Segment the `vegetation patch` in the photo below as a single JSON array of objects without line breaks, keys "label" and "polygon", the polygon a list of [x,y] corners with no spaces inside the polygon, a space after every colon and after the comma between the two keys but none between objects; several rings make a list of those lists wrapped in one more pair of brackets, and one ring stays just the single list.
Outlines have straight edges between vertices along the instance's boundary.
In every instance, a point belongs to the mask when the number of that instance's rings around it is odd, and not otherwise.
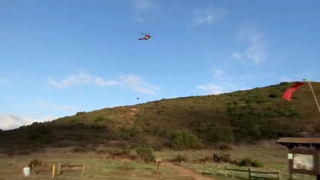
[{"label": "vegetation patch", "polygon": [[[94,151],[99,154],[106,154],[103,150],[93,150],[99,145],[107,145],[111,147],[121,148],[125,143],[127,148],[133,149],[137,147],[152,147],[157,150],[170,148],[174,150],[199,149],[210,147],[216,147],[220,144],[229,144],[254,143],[260,141],[274,139],[285,136],[301,136],[301,134],[312,136],[320,134],[320,125],[317,111],[312,94],[308,86],[303,86],[296,91],[292,101],[288,102],[282,99],[282,95],[287,88],[293,84],[283,82],[277,85],[217,95],[201,96],[194,96],[160,100],[136,105],[102,109],[90,112],[78,112],[74,115],[59,118],[51,122],[36,123],[13,130],[5,131],[0,131],[1,152],[12,151],[17,145],[19,150],[28,149],[31,153],[39,151],[44,148],[76,147],[73,151],[80,152]],[[320,95],[320,83],[313,83],[315,93]]]}]

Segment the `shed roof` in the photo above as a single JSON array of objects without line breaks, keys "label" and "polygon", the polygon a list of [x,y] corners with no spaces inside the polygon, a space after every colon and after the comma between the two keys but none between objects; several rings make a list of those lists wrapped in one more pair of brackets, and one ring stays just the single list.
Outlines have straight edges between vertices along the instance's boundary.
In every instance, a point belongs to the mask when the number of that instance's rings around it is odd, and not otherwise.
[{"label": "shed roof", "polygon": [[320,138],[292,138],[287,137],[283,138],[280,138],[276,143],[286,147],[290,149],[296,147],[298,148],[299,146],[302,147],[309,147],[307,148],[313,147],[317,149],[320,149]]},{"label": "shed roof", "polygon": [[286,143],[301,144],[319,144],[320,146],[320,138],[294,138],[284,137],[286,138],[281,138],[277,140],[277,143]]}]

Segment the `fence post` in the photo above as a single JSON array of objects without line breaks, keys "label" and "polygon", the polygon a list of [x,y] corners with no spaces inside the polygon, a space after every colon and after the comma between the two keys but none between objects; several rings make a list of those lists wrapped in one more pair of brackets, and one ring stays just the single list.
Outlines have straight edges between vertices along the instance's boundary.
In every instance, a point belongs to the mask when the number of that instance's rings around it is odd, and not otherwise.
[{"label": "fence post", "polygon": [[278,180],[281,180],[281,176],[279,168],[277,171],[278,175],[277,173],[278,177]]},{"label": "fence post", "polygon": [[158,161],[157,164],[157,171],[159,171],[159,169],[161,161]]},{"label": "fence post", "polygon": [[228,175],[227,174],[227,168],[228,167],[224,166],[224,176]]},{"label": "fence post", "polygon": [[52,178],[55,178],[55,165],[54,163],[52,170]]},{"label": "fence post", "polygon": [[58,168],[57,175],[60,175],[61,173],[61,163],[59,163]]},{"label": "fence post", "polygon": [[82,175],[83,177],[85,173],[85,164],[83,164]]},{"label": "fence post", "polygon": [[249,180],[251,180],[251,172],[250,168],[248,168],[248,172]]}]

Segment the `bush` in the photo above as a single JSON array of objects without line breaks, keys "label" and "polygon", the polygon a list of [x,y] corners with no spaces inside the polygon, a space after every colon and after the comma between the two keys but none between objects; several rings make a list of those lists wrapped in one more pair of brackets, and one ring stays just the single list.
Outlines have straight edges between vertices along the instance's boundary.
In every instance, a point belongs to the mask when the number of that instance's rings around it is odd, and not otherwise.
[{"label": "bush", "polygon": [[100,122],[105,120],[106,119],[102,116],[96,116],[94,120],[96,122]]},{"label": "bush", "polygon": [[18,151],[17,150],[17,155],[30,155],[31,153],[31,151],[26,149]]},{"label": "bush", "polygon": [[219,157],[219,158],[221,162],[229,163],[232,162],[231,155],[229,153],[223,152],[217,156]]},{"label": "bush", "polygon": [[42,166],[42,164],[43,164],[41,160],[37,159],[32,159],[28,164],[28,168],[29,166],[31,170],[36,167],[38,166]]},{"label": "bush", "polygon": [[131,156],[130,151],[130,149],[123,148],[121,149],[109,150],[108,153],[111,157],[112,158],[124,158],[129,157]]},{"label": "bush", "polygon": [[77,116],[83,115],[87,113],[84,111],[82,112],[77,112],[76,115]]},{"label": "bush", "polygon": [[153,149],[156,151],[161,151],[163,148],[163,143],[157,141],[157,142],[150,143],[150,145],[152,148]]},{"label": "bush", "polygon": [[169,160],[170,162],[179,163],[184,162],[188,162],[188,158],[186,156],[178,154],[178,156],[177,154],[174,158]]},{"label": "bush", "polygon": [[129,165],[128,162],[124,162],[123,165],[122,165],[118,168],[123,171],[125,171],[134,170],[135,168]]},{"label": "bush", "polygon": [[263,167],[263,163],[257,160],[254,160],[251,164],[252,167]]},{"label": "bush", "polygon": [[137,149],[136,150],[137,156],[143,161],[147,163],[152,162],[155,160],[155,155],[153,154],[154,150],[151,148],[141,147]]},{"label": "bush", "polygon": [[81,153],[89,151],[86,149],[88,148],[77,146],[79,147],[74,147],[72,150],[72,152],[77,153]]},{"label": "bush", "polygon": [[239,163],[239,166],[251,166],[251,163],[252,161],[250,157],[246,157],[242,159],[241,159]]},{"label": "bush", "polygon": [[253,160],[249,157],[247,157],[243,158],[242,160],[240,160],[238,165],[241,166],[251,167],[249,166],[253,167],[263,167],[263,163],[257,160]]},{"label": "bush", "polygon": [[193,149],[194,149],[202,147],[202,143],[201,142],[196,135],[190,133],[186,131],[178,131],[176,132],[171,134],[170,139],[169,137],[170,143],[170,145],[172,149],[176,150]]},{"label": "bush", "polygon": [[107,153],[108,152],[106,148],[103,146],[99,146],[95,148],[94,149],[94,150],[97,154],[102,155]]},{"label": "bush", "polygon": [[230,143],[234,142],[235,138],[233,133],[231,129],[232,128],[216,127],[210,130],[212,131],[209,134],[209,139],[214,143],[219,143],[217,142],[226,143]]},{"label": "bush", "polygon": [[218,146],[219,151],[220,150],[224,150],[222,151],[227,150],[231,150],[232,149],[229,145],[225,144],[222,144]]},{"label": "bush", "polygon": [[270,92],[269,97],[270,98],[277,99],[275,98],[279,98],[283,95],[279,92]]}]

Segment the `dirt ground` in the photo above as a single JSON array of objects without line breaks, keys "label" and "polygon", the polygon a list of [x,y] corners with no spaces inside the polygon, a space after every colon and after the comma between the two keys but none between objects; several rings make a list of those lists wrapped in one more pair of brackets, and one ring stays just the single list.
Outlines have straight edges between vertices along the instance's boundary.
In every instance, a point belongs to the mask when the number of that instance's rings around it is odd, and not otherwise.
[{"label": "dirt ground", "polygon": [[162,165],[170,168],[175,170],[180,174],[186,176],[192,177],[195,180],[215,180],[212,178],[210,178],[200,174],[193,171],[177,165],[175,165],[171,163],[167,162],[163,162]]}]

